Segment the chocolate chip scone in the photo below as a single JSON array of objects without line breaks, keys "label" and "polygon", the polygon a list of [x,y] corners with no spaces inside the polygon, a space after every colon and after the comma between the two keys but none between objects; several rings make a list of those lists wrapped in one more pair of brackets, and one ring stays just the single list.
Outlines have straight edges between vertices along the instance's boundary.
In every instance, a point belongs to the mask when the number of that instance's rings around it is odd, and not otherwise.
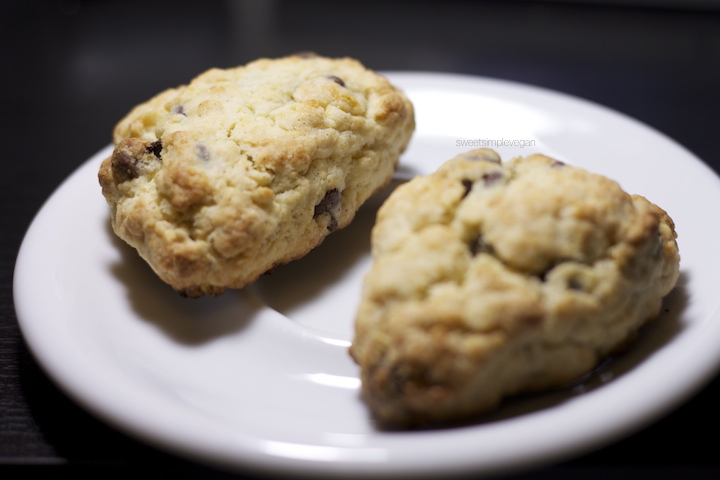
[{"label": "chocolate chip scone", "polygon": [[509,395],[566,384],[592,370],[601,359],[629,342],[641,326],[658,315],[663,297],[672,290],[679,276],[679,256],[673,222],[664,211],[642,197],[626,194],[616,182],[538,154],[502,163],[495,151],[485,149],[470,151],[445,163],[432,175],[417,178],[397,188],[381,208],[372,234],[373,264],[365,279],[351,354],[361,368],[363,397],[381,423],[399,426],[460,419],[489,410]]},{"label": "chocolate chip scone", "polygon": [[322,242],[329,233],[348,224],[363,201],[390,181],[394,169],[414,130],[413,106],[407,98],[385,78],[369,70],[351,58],[331,59],[313,55],[298,55],[277,59],[261,59],[237,68],[208,70],[184,86],[167,90],[135,108],[114,128],[114,153],[102,163],[99,175],[102,191],[111,208],[112,225],[116,234],[136,249],[162,279],[183,294],[193,297],[218,294],[228,288],[241,288],[275,266],[299,258]]}]

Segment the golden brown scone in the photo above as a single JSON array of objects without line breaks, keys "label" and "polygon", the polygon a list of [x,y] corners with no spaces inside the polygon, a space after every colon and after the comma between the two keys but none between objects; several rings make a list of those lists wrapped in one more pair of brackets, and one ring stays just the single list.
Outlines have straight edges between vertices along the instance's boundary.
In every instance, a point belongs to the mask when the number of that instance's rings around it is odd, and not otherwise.
[{"label": "golden brown scone", "polygon": [[673,222],[666,213],[643,197],[626,194],[616,182],[540,155],[516,158],[504,164],[493,150],[480,149],[465,153],[445,163],[435,174],[415,179],[397,188],[381,208],[372,234],[374,262],[365,280],[351,353],[361,368],[363,396],[380,423],[399,426],[460,419],[494,408],[506,396],[565,384],[592,370],[602,358],[630,341],[641,326],[658,315],[663,297],[675,286],[679,273],[679,257]]},{"label": "golden brown scone", "polygon": [[104,196],[111,208],[113,231],[137,250],[163,280],[187,296],[216,295],[228,288],[241,288],[271,268],[302,256],[322,242],[329,233],[348,224],[361,204],[389,181],[415,127],[411,102],[383,77],[367,69],[351,58],[332,59],[311,55],[298,55],[277,59],[261,59],[239,68],[208,70],[185,86],[167,90],[133,109],[114,129],[115,151],[101,166],[99,178]]}]

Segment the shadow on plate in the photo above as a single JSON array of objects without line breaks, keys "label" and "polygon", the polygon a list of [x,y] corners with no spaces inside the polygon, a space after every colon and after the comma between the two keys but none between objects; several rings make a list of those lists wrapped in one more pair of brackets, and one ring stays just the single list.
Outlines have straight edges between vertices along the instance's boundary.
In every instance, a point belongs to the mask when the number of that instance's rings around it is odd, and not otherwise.
[{"label": "shadow on plate", "polygon": [[[302,258],[278,267],[264,275],[251,287],[266,304],[280,313],[292,319],[295,311],[302,306],[323,300],[321,295],[329,288],[341,284],[357,290],[351,294],[360,299],[361,278],[351,280],[346,284],[346,278],[360,261],[370,258],[370,233],[375,222],[377,211],[390,194],[404,180],[394,180],[389,185],[372,197],[360,208],[352,222],[344,228],[329,235],[322,244]],[[349,314],[344,312],[337,317],[345,317]],[[365,272],[356,272],[360,276]],[[351,304],[344,304],[346,308]]]},{"label": "shadow on plate", "polygon": [[245,290],[229,291],[215,298],[204,297],[195,299],[185,298],[159,279],[152,270],[136,251],[115,235],[108,218],[106,229],[109,239],[120,253],[121,259],[111,267],[111,273],[125,286],[130,306],[138,318],[153,324],[174,340],[185,345],[201,345],[220,337],[236,333],[248,326],[257,312],[265,306],[251,293]]}]

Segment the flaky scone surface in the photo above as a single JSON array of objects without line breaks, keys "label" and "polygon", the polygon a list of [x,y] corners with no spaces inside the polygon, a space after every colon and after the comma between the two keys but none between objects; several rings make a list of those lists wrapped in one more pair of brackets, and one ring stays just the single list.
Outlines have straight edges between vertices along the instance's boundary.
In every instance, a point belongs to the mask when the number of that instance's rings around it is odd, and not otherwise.
[{"label": "flaky scone surface", "polygon": [[400,426],[459,419],[494,408],[505,396],[564,384],[592,370],[600,359],[627,343],[645,323],[658,315],[663,297],[671,291],[679,276],[679,256],[673,223],[668,214],[642,197],[626,194],[616,182],[538,154],[502,163],[495,151],[481,149],[465,153],[445,163],[435,174],[415,179],[397,188],[381,208],[373,234],[373,265],[366,276],[351,353],[361,368],[363,396],[380,423]]},{"label": "flaky scone surface", "polygon": [[275,59],[262,59],[234,69],[206,71],[187,85],[171,89],[134,108],[117,126],[114,133],[115,150],[100,168],[99,177],[104,195],[111,208],[113,228],[118,235],[137,250],[163,280],[187,296],[214,295],[228,288],[240,288],[272,268],[304,255],[333,231],[348,224],[361,204],[389,181],[414,129],[413,107],[407,98],[386,80],[352,59],[330,59],[313,55],[301,55]]}]

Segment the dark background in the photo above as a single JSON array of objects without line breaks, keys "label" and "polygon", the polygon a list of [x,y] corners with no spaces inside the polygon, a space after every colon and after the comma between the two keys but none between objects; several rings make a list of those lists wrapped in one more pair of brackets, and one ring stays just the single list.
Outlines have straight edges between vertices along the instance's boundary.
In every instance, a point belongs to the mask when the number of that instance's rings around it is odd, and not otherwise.
[{"label": "dark background", "polygon": [[[109,142],[113,125],[133,106],[165,88],[182,84],[206,68],[237,66],[261,56],[280,56],[308,49],[329,56],[355,56],[372,69],[457,72],[517,81],[554,89],[598,102],[641,120],[677,140],[718,171],[720,167],[716,146],[720,130],[720,2],[704,1],[454,1],[251,1],[231,0],[117,1],[1,1],[0,6],[0,293],[0,476],[11,478],[35,471],[48,476],[63,472],[87,477],[232,478],[236,476],[181,460],[138,443],[100,423],[59,392],[34,361],[20,335],[12,301],[12,276],[18,248],[35,212],[68,174]],[[601,450],[554,467],[520,475],[520,479],[720,478],[717,439],[720,380],[716,380],[681,408],[647,429]],[[715,215],[713,205],[703,205],[707,215]]]}]

